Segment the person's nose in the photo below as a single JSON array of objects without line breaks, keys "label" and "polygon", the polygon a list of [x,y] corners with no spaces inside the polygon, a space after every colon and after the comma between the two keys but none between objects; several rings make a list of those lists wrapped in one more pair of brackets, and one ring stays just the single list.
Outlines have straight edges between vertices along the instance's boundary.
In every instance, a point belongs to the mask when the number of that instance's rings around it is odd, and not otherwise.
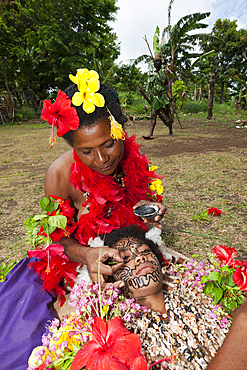
[{"label": "person's nose", "polygon": [[98,164],[102,164],[106,163],[109,159],[110,158],[104,150],[100,149],[98,149],[96,153],[96,161]]},{"label": "person's nose", "polygon": [[146,256],[142,254],[138,256],[135,258],[135,262],[137,266],[138,265],[141,263],[145,263],[147,260]]}]

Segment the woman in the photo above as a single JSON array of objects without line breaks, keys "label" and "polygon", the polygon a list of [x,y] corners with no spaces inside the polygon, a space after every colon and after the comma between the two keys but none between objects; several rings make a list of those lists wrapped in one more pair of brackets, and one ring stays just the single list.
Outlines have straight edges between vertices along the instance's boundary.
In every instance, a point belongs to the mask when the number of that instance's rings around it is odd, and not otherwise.
[{"label": "woman", "polygon": [[[133,137],[129,138],[121,126],[127,119],[122,113],[117,93],[105,85],[100,83],[96,72],[85,69],[79,69],[76,76],[70,75],[70,79],[75,83],[65,90],[66,95],[60,91],[54,104],[49,101],[45,101],[41,117],[49,122],[53,126],[58,126],[58,136],[62,136],[72,148],[56,160],[49,168],[46,175],[45,188],[46,195],[53,197],[61,204],[61,215],[65,204],[71,211],[65,231],[55,232],[51,235],[54,241],[59,242],[64,247],[64,251],[71,261],[86,264],[92,281],[97,279],[99,248],[88,248],[88,242],[90,238],[109,232],[114,229],[136,223],[146,230],[147,219],[141,219],[133,214],[133,210],[141,205],[150,203],[154,194],[149,188],[149,184],[156,178],[154,171],[148,171],[148,163],[146,155],[141,155]],[[106,248],[101,256],[101,277],[103,282],[103,275],[112,275],[121,265],[113,267],[107,266],[103,262],[110,256],[121,262],[118,250]],[[160,212],[151,223],[160,227],[159,223],[165,211],[165,207],[161,203],[156,202]],[[122,282],[116,283],[120,288]]]},{"label": "woman", "polygon": [[[58,129],[57,134],[63,137],[73,149],[65,153],[54,162],[47,171],[45,185],[45,193],[58,201],[60,215],[67,216],[67,225],[65,230],[57,228],[50,236],[53,241],[58,242],[64,247],[64,252],[69,258],[61,254],[61,248],[55,244],[28,254],[35,258],[23,260],[0,287],[0,295],[4,297],[0,325],[3,334],[2,341],[3,354],[0,361],[2,368],[13,368],[23,370],[33,347],[40,344],[44,323],[57,315],[50,309],[53,299],[42,287],[42,278],[48,280],[52,293],[65,294],[60,285],[62,278],[61,270],[71,280],[74,276],[75,261],[87,265],[92,280],[97,280],[98,260],[100,255],[100,264],[102,283],[106,280],[103,276],[111,275],[121,267],[122,260],[117,249],[103,248],[89,248],[89,239],[135,222],[144,229],[147,220],[142,220],[133,214],[133,209],[142,204],[150,203],[153,191],[149,190],[149,183],[156,178],[153,171],[149,171],[147,157],[140,154],[138,146],[133,138],[128,138],[120,125],[126,120],[122,113],[117,94],[105,85],[100,85],[98,73],[84,69],[78,71],[76,76],[70,76],[74,84],[66,89],[66,93],[59,91],[55,102],[45,101],[41,116],[52,125],[51,146],[55,141],[53,131],[55,125]],[[165,211],[165,207],[157,201],[159,212],[153,223],[158,224]],[[18,322],[18,326],[12,325],[13,329],[9,331],[9,312],[12,307],[11,318]],[[116,266],[110,266],[103,263],[109,258],[113,258],[120,263]],[[14,289],[18,289],[18,299],[15,303],[19,310],[14,309],[11,297],[16,296]],[[22,340],[25,345],[25,350],[21,349],[18,334],[22,332]],[[121,281],[117,281],[114,286],[119,287],[125,284]],[[31,320],[36,325],[28,325]],[[21,298],[26,291],[25,300]],[[35,271],[43,278],[36,276]]]}]

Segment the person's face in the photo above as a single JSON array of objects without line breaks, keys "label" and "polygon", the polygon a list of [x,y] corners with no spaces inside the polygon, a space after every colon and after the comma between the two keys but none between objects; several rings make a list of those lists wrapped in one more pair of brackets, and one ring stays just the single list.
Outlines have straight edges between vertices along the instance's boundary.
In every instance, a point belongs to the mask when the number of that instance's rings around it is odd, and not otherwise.
[{"label": "person's face", "polygon": [[157,70],[160,70],[162,65],[162,61],[159,59],[155,59],[154,61],[154,65]]},{"label": "person's face", "polygon": [[132,237],[122,239],[113,245],[113,247],[119,250],[120,255],[123,259],[124,265],[113,275],[114,281],[122,280],[126,283],[123,289],[123,293],[126,294],[130,293],[132,298],[138,299],[147,297],[162,289],[162,273],[160,264],[155,254],[150,249],[148,245],[137,239]]},{"label": "person's face", "polygon": [[75,131],[73,137],[73,146],[76,152],[84,164],[91,169],[103,175],[111,175],[115,172],[124,152],[124,148],[122,140],[114,140],[110,135],[110,124],[107,118],[98,121],[93,125],[82,127]]}]

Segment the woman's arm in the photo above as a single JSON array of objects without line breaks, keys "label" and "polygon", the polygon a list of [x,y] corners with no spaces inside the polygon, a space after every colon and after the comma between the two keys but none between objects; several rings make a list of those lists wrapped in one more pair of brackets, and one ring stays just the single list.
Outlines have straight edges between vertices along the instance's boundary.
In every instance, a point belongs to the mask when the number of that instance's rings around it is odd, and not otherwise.
[{"label": "woman's arm", "polygon": [[[98,282],[98,269],[100,272],[100,278],[102,285],[103,289],[106,282],[103,275],[108,275],[112,276],[122,265],[123,260],[120,256],[119,251],[116,249],[106,247],[98,248],[91,247],[85,246],[80,245],[74,238],[63,238],[60,243],[64,248],[64,253],[68,256],[70,260],[85,264],[88,269],[89,275],[92,281]],[[110,258],[112,258],[120,263],[110,266],[103,263]],[[124,284],[121,280],[112,284],[116,288],[121,288]]]},{"label": "woman's arm", "polygon": [[223,344],[212,361],[209,365],[206,370],[247,370],[247,303],[245,303],[233,311],[233,323],[229,331]]},{"label": "woman's arm", "polygon": [[166,213],[166,208],[162,203],[147,201],[149,200],[140,200],[133,208],[133,210],[143,205],[148,204],[152,204],[158,206],[159,210],[159,214],[152,220],[144,218],[142,218],[143,222],[153,226],[155,226],[159,228],[162,228],[162,224],[160,224],[160,220],[163,218],[165,211]]}]

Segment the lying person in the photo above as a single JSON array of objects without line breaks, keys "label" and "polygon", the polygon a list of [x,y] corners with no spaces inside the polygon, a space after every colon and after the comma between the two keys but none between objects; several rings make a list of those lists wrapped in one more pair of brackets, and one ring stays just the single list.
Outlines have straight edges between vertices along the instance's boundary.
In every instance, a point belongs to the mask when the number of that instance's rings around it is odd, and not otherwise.
[{"label": "lying person", "polygon": [[136,225],[132,225],[128,227],[115,230],[105,236],[105,244],[118,250],[124,261],[123,265],[113,276],[114,280],[121,280],[125,282],[123,293],[129,295],[140,305],[146,305],[151,311],[148,315],[134,321],[126,327],[138,334],[142,341],[143,351],[149,363],[172,355],[176,357],[176,361],[168,365],[172,369],[205,369],[224,341],[228,328],[222,329],[218,320],[210,318],[208,314],[213,310],[212,300],[205,295],[196,287],[184,285],[182,281],[177,281],[175,288],[171,291],[163,293],[162,284],[163,279],[160,261],[160,254],[157,244],[146,238],[147,234]]},{"label": "lying person", "polygon": [[[116,229],[104,236],[104,244],[119,251],[123,263],[113,276],[114,281],[124,281],[123,294],[129,297],[126,310],[131,313],[131,299],[135,300],[132,314],[119,313],[127,329],[137,334],[142,342],[142,350],[147,360],[149,366],[157,361],[161,361],[156,368],[167,368],[163,359],[169,358],[168,368],[180,370],[185,369],[206,369],[208,365],[224,341],[228,328],[221,329],[220,320],[210,318],[209,314],[214,308],[212,300],[202,293],[200,289],[191,285],[185,286],[182,281],[177,280],[174,289],[168,292],[163,292],[162,287],[163,280],[161,264],[161,256],[158,245],[152,240],[151,233],[141,229],[136,225],[131,225],[125,228]],[[79,295],[78,306],[83,305],[90,289],[88,284],[82,289],[84,283],[82,282],[71,291]],[[136,309],[145,305],[148,309],[136,315]],[[74,312],[78,312],[76,305],[70,317],[75,320]],[[71,333],[76,332],[76,326]],[[61,328],[68,325],[62,324]],[[110,310],[108,317],[112,315]],[[123,302],[122,306],[127,304]]]}]

